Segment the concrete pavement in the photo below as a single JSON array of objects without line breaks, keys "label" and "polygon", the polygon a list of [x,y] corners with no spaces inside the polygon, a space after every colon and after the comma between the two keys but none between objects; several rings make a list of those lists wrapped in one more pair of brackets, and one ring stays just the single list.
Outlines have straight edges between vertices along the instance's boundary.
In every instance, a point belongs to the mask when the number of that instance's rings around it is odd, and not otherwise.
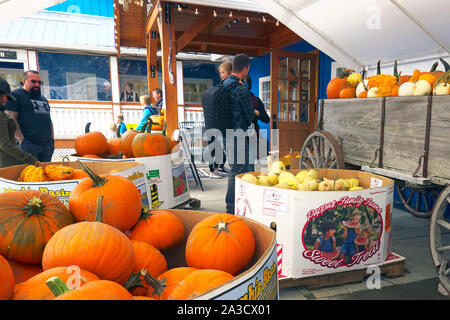
[{"label": "concrete pavement", "polygon": [[[394,207],[392,219],[392,251],[406,258],[404,275],[397,278],[388,278],[382,274],[381,281],[381,288],[369,290],[365,281],[338,286],[326,287],[315,290],[309,290],[301,286],[285,288],[280,288],[280,299],[285,300],[334,299],[359,299],[364,300],[377,299],[398,299],[402,300],[429,299],[449,299],[438,293],[437,284],[437,274],[433,266],[428,242],[429,236],[429,220],[415,217],[406,211]],[[195,183],[193,179],[189,179],[190,196],[201,201],[201,206],[199,210],[214,212],[225,212],[225,195],[227,187],[227,178],[219,179],[202,178],[202,183],[205,191],[201,190]],[[450,232],[444,235],[450,240]]]}]

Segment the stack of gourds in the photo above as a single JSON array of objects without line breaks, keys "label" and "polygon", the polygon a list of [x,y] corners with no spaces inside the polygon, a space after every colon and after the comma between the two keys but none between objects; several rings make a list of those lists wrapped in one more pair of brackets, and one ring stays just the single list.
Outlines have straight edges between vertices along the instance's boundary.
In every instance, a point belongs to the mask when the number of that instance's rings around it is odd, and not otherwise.
[{"label": "stack of gourds", "polygon": [[86,173],[80,169],[73,168],[67,165],[66,165],[63,160],[63,164],[55,164],[42,166],[30,165],[26,166],[21,172],[18,178],[18,181],[23,182],[39,182],[56,181],[65,180],[82,179],[87,177]]},{"label": "stack of gourds", "polygon": [[[121,300],[140,299],[187,299],[195,297],[232,279],[249,264],[255,252],[255,237],[244,219],[230,214],[213,214],[198,222],[188,234],[182,220],[170,210],[143,210],[139,191],[130,180],[116,175],[96,175],[84,163],[79,164],[90,178],[82,180],[72,191],[67,209],[55,196],[37,190],[0,193],[0,278],[0,299],[32,300],[114,299]],[[168,266],[166,254],[178,246],[183,246],[187,265],[179,266]]]},{"label": "stack of gourds", "polygon": [[450,94],[450,66],[446,61],[441,58],[440,61],[444,67],[445,71],[440,71],[436,70],[440,62],[435,62],[431,67],[430,71],[424,72],[418,69],[414,70],[412,75],[401,75],[397,69],[397,61],[395,61],[393,74],[381,74],[381,60],[377,65],[377,74],[373,76],[365,78],[363,73],[361,74],[349,69],[344,70],[340,76],[332,79],[327,86],[327,96],[329,99],[344,98],[369,98],[378,97],[409,96],[442,95],[446,95]]}]

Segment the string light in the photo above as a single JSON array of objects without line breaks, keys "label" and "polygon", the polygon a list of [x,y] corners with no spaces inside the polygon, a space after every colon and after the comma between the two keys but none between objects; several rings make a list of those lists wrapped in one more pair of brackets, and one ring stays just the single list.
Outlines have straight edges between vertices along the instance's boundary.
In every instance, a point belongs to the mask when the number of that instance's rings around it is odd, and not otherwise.
[{"label": "string light", "polygon": [[217,17],[217,13],[214,9],[213,14],[214,15],[212,16]]},{"label": "string light", "polygon": [[177,8],[177,9],[180,13],[182,10],[182,9],[180,5],[178,3]]},{"label": "string light", "polygon": [[199,12],[197,7],[195,10],[195,14],[198,15],[199,15]]},{"label": "string light", "polygon": [[277,19],[276,26],[279,26],[279,21]]},{"label": "string light", "polygon": [[229,15],[230,19],[233,15],[231,10]]},{"label": "string light", "polygon": [[266,22],[266,19],[264,15],[262,18],[263,23],[264,22]]},{"label": "string light", "polygon": [[250,23],[250,20],[248,16],[246,19],[247,24],[248,23]]}]

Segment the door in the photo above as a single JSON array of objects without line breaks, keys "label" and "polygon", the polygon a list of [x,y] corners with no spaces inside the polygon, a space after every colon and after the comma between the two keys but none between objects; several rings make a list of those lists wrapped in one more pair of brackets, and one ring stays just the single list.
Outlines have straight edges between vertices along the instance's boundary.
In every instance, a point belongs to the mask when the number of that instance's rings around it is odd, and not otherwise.
[{"label": "door", "polygon": [[271,128],[276,130],[271,130],[271,150],[279,150],[281,154],[289,152],[292,147],[292,151],[300,151],[304,142],[309,134],[314,131],[315,111],[317,98],[316,87],[317,79],[316,68],[318,55],[313,53],[302,53],[278,49],[272,51],[271,56]]}]

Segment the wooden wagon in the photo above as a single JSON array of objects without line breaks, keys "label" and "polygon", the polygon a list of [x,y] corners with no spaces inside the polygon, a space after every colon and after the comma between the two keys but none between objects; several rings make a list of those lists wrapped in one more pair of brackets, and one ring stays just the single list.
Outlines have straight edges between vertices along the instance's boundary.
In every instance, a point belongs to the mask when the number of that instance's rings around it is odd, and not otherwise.
[{"label": "wooden wagon", "polygon": [[430,217],[430,246],[433,262],[437,269],[442,288],[450,293],[450,256],[450,245],[443,244],[444,236],[450,229],[449,217],[450,197],[450,95],[439,96],[388,97],[361,99],[328,99],[319,101],[317,128],[306,140],[301,150],[300,168],[353,168],[386,176],[395,180],[397,194],[405,208],[414,215],[420,217]]}]

